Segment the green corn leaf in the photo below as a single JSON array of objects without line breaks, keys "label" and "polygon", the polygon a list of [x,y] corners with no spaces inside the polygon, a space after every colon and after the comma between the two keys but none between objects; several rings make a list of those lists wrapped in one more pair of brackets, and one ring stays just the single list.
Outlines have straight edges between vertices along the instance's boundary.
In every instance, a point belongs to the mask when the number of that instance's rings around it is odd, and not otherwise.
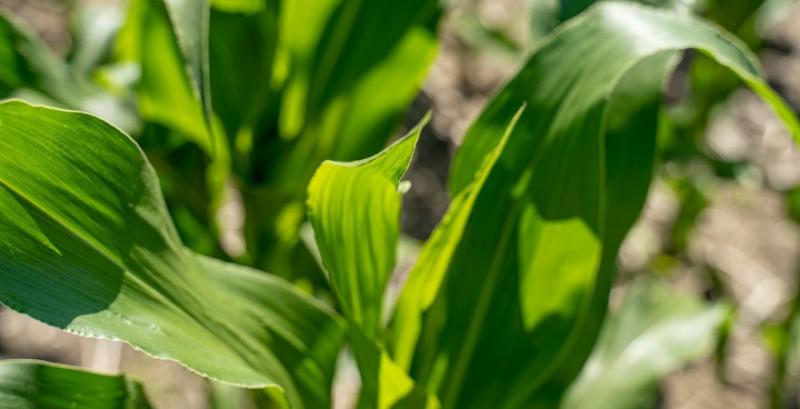
[{"label": "green corn leaf", "polygon": [[474,181],[458,195],[453,200],[447,213],[424,247],[413,269],[409,274],[408,279],[398,300],[391,328],[390,343],[389,347],[395,360],[406,370],[410,368],[416,344],[422,329],[422,315],[433,303],[447,272],[450,260],[457,249],[458,243],[453,237],[459,237],[463,234],[477,198],[517,122],[523,110],[522,106],[508,125],[498,146],[487,156],[479,171],[475,175]]},{"label": "green corn leaf", "polygon": [[0,408],[27,409],[149,409],[150,406],[140,384],[121,376],[115,376],[96,374],[76,368],[34,361],[9,360],[0,362]]},{"label": "green corn leaf", "polygon": [[645,276],[632,283],[618,312],[611,315],[586,366],[567,394],[563,408],[573,409],[590,407],[600,409],[624,409],[651,408],[655,405],[658,380],[688,363],[710,353],[714,347],[718,332],[727,315],[727,308],[722,304],[706,305],[694,297],[677,292],[666,283]]},{"label": "green corn leaf", "polygon": [[[516,76],[493,99],[468,132],[451,170],[451,191],[456,199],[470,190],[478,170],[498,144],[520,105],[528,104],[498,159],[479,187],[470,210],[451,209],[449,218],[466,218],[463,228],[455,229],[444,223],[428,246],[450,241],[454,250],[439,257],[421,257],[408,282],[435,283],[418,295],[407,295],[422,312],[408,311],[412,317],[397,322],[391,333],[402,339],[408,330],[402,322],[421,322],[417,338],[403,340],[394,356],[401,364],[410,359],[410,375],[430,390],[437,391],[444,408],[518,407],[538,401],[537,392],[552,392],[551,385],[570,381],[582,361],[596,336],[597,311],[603,312],[619,241],[638,214],[650,180],[654,158],[655,125],[637,129],[658,113],[652,97],[677,51],[695,47],[735,73],[773,108],[795,137],[800,137],[800,128],[790,109],[766,84],[752,56],[731,37],[694,18],[632,4],[604,2],[563,26],[542,42]],[[652,64],[661,59],[656,70],[637,69],[638,64]],[[632,80],[636,87],[623,85]]]},{"label": "green corn leaf", "polygon": [[174,360],[209,378],[245,387],[280,389],[294,408],[321,408],[330,405],[329,387],[343,335],[342,321],[326,308],[278,278],[254,270],[195,255],[183,247],[166,210],[155,173],[135,143],[117,129],[90,115],[33,106],[15,100],[0,104],[0,255],[0,303],[41,321],[79,335],[121,340],[157,358]]},{"label": "green corn leaf", "polygon": [[354,162],[325,161],[317,170],[308,187],[307,209],[319,252],[338,302],[346,318],[351,322],[350,345],[362,375],[362,385],[358,407],[366,409],[435,408],[438,402],[416,386],[402,367],[393,362],[380,345],[385,290],[395,264],[399,233],[399,221],[402,195],[399,184],[409,165],[420,133],[431,117],[427,116],[410,133],[373,157]]},{"label": "green corn leaf", "polygon": [[381,324],[383,298],[387,283],[394,267],[399,231],[399,221],[402,194],[397,190],[400,179],[406,172],[422,128],[428,122],[427,118],[406,136],[383,151],[365,160],[354,162],[342,162],[326,161],[317,170],[308,187],[307,209],[323,264],[328,272],[332,287],[345,316],[363,330],[367,336],[373,339],[377,338]]},{"label": "green corn leaf", "polygon": [[210,152],[214,152],[217,147],[211,108],[208,60],[208,42],[209,8],[207,0],[133,0],[129,7],[127,20],[118,37],[116,46],[119,59],[125,62],[139,63],[141,72],[137,92],[140,112],[145,119],[166,125],[180,132]]}]

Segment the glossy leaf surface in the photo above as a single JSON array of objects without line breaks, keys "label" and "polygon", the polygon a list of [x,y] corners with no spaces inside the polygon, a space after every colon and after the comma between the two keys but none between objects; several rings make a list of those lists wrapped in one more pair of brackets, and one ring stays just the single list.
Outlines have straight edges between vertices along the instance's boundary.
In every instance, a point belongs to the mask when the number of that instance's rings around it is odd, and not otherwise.
[{"label": "glossy leaf surface", "polygon": [[428,121],[428,117],[401,139],[372,157],[354,162],[325,161],[318,169],[309,185],[307,207],[322,262],[326,269],[339,305],[351,324],[349,333],[350,347],[361,371],[362,383],[358,407],[366,409],[412,408],[438,407],[437,401],[415,385],[403,368],[394,362],[381,346],[384,296],[389,279],[394,268],[398,243],[401,199],[400,180],[407,170],[422,129]]}]

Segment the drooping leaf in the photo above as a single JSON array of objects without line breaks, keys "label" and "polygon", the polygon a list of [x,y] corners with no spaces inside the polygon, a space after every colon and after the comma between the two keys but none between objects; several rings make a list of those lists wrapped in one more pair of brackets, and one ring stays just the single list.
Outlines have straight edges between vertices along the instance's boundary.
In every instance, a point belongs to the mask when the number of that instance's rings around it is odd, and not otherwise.
[{"label": "drooping leaf", "polygon": [[17,360],[0,361],[0,408],[27,409],[70,409],[74,408],[89,409],[149,409],[150,406],[140,384],[121,376],[101,375],[70,367],[41,362]]},{"label": "drooping leaf", "polygon": [[182,246],[163,203],[154,171],[134,142],[117,129],[90,115],[31,106],[17,100],[0,104],[0,252],[0,303],[44,322],[79,335],[122,340],[155,357],[174,360],[207,377],[248,388],[280,388],[294,408],[313,408],[329,406],[329,388],[343,333],[341,320],[326,308],[279,279],[265,273],[195,255]]},{"label": "drooping leaf", "polygon": [[[422,313],[405,322],[422,322],[418,338],[403,341],[405,351],[412,350],[411,374],[417,381],[440,396],[444,408],[520,407],[537,400],[537,393],[555,379],[568,382],[575,365],[569,362],[571,354],[584,354],[594,334],[584,332],[597,305],[603,310],[617,244],[639,211],[652,169],[655,126],[641,129],[612,123],[612,112],[631,112],[633,124],[654,116],[652,93],[661,83],[670,56],[686,48],[697,48],[737,74],[774,109],[795,137],[800,136],[800,128],[791,111],[765,83],[753,56],[727,35],[691,17],[631,4],[604,2],[569,23],[541,43],[517,75],[493,99],[468,132],[451,170],[451,190],[454,198],[467,191],[478,169],[497,145],[519,106],[528,104],[504,148],[476,195],[463,228],[450,231],[446,223],[440,228],[455,250],[438,258],[421,258],[408,281],[442,283],[413,298],[436,297],[430,305],[418,300],[409,305],[423,305]],[[623,92],[614,96],[619,84],[633,79],[627,73],[652,59],[661,59],[662,68],[633,75],[645,96]],[[620,190],[633,199],[629,202],[610,198],[611,193]],[[404,334],[408,328],[397,326],[392,334]],[[622,98],[617,107],[608,102],[611,97]],[[619,175],[638,175],[634,180],[621,180]]]},{"label": "drooping leaf", "polygon": [[706,305],[694,297],[677,292],[666,283],[659,280],[643,277],[632,283],[618,312],[611,315],[593,352],[582,372],[568,392],[562,408],[573,409],[590,407],[600,409],[624,409],[651,408],[655,404],[658,381],[665,376],[692,361],[709,354],[714,347],[717,333],[725,318],[727,309],[723,304]]}]

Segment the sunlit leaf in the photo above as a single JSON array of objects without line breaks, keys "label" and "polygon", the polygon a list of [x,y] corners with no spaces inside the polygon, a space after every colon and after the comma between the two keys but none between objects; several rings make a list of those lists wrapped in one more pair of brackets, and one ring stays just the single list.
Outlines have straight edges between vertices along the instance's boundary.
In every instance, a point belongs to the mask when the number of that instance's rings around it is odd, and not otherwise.
[{"label": "sunlit leaf", "polygon": [[350,334],[350,345],[361,372],[362,384],[358,408],[388,409],[438,407],[438,402],[417,387],[402,367],[396,364],[381,347],[382,319],[386,287],[395,264],[399,233],[399,223],[402,194],[399,189],[400,179],[406,172],[422,129],[430,118],[426,118],[407,135],[376,155],[356,162],[340,162],[326,161],[319,167],[309,185],[308,212],[322,261],[327,271],[340,308],[351,323]]}]

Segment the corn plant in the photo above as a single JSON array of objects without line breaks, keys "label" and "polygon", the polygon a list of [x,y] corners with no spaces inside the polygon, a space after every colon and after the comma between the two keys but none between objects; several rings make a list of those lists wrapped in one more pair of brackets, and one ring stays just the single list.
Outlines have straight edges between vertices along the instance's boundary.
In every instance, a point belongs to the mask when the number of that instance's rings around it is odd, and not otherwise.
[{"label": "corn plant", "polygon": [[[757,61],[739,40],[719,28],[682,13],[622,2],[600,2],[560,25],[536,45],[517,72],[494,96],[470,127],[450,169],[450,209],[423,247],[396,300],[386,300],[387,286],[395,265],[402,194],[409,186],[402,182],[427,118],[400,139],[370,157],[387,139],[397,115],[413,96],[434,46],[429,35],[440,9],[434,2],[283,2],[239,1],[191,2],[134,0],[111,59],[117,69],[134,62],[142,74],[134,88],[110,98],[140,117],[139,129],[111,125],[112,117],[58,96],[58,76],[74,74],[68,66],[30,58],[35,39],[8,19],[4,26],[13,46],[0,56],[26,68],[26,75],[4,83],[11,91],[26,85],[51,99],[51,107],[11,98],[0,105],[0,301],[9,308],[77,335],[122,341],[156,358],[176,361],[210,380],[246,389],[277,407],[324,408],[332,405],[331,386],[338,358],[347,344],[362,377],[358,408],[522,408],[638,407],[651,401],[653,382],[683,362],[707,351],[725,316],[725,306],[708,307],[665,292],[655,283],[636,284],[623,308],[601,333],[620,244],[641,211],[653,174],[661,119],[663,85],[683,50],[696,49],[739,78],[771,107],[795,139],[800,137],[800,126],[793,112],[766,83]],[[148,407],[136,382],[28,360],[0,363],[0,407]],[[247,256],[236,262],[214,250],[187,247],[192,231],[215,232],[213,226],[178,228],[169,210],[190,207],[189,195],[215,203],[225,182],[232,178],[242,188],[247,215],[254,215]],[[304,214],[312,227],[324,279],[335,301],[329,304],[292,284],[296,235]],[[187,168],[153,165],[172,155],[164,141],[172,137],[203,154]],[[628,344],[639,338],[658,340],[649,357],[618,357]],[[179,185],[200,167],[201,187]],[[109,88],[93,83],[89,95],[107,95]],[[252,267],[267,265],[286,269],[273,274]],[[642,376],[635,382],[625,382],[628,370]],[[615,392],[629,397],[627,404],[613,398]],[[50,77],[51,66],[64,73]]]}]

